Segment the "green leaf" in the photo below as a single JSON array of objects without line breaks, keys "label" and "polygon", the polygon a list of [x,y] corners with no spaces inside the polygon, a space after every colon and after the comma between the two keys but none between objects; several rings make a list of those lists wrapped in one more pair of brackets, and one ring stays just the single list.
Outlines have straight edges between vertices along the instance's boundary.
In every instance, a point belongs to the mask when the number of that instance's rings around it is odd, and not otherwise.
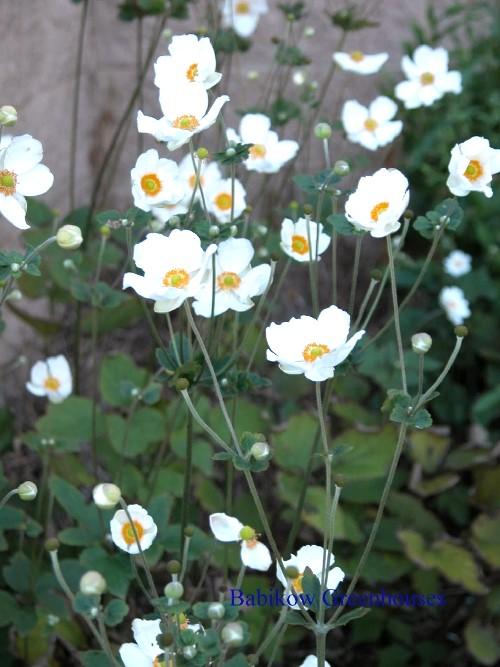
[{"label": "green leaf", "polygon": [[370,612],[371,610],[370,608],[360,607],[349,612],[343,613],[340,617],[332,626],[333,628],[345,626],[352,621],[361,618]]},{"label": "green leaf", "polygon": [[326,222],[331,225],[334,231],[341,235],[362,235],[366,232],[357,229],[349,222],[344,214],[332,214],[327,217]]},{"label": "green leaf", "polygon": [[472,542],[483,558],[487,563],[493,567],[500,567],[500,512],[496,512],[492,517],[484,513],[477,516],[472,525]]},{"label": "green leaf", "polygon": [[159,411],[149,407],[142,407],[133,413],[128,420],[116,415],[108,415],[106,419],[106,424],[108,433],[112,446],[115,450],[119,454],[129,458],[145,452],[152,443],[159,442],[165,437],[165,425],[163,417]]},{"label": "green leaf", "polygon": [[338,448],[342,447],[334,463],[335,472],[351,480],[370,479],[385,476],[387,472],[394,453],[397,437],[396,429],[388,423],[383,429],[375,432],[363,432],[352,429],[344,432],[333,440],[334,447]]},{"label": "green leaf", "polygon": [[50,481],[50,488],[56,499],[67,514],[76,520],[97,540],[100,536],[100,525],[98,511],[94,504],[87,504],[82,496],[77,489],[63,479],[53,476]]},{"label": "green leaf", "polygon": [[[306,469],[312,453],[313,444],[317,433],[318,426],[317,421],[312,415],[305,413],[300,413],[292,416],[286,425],[285,429],[272,435],[272,441],[275,461],[281,467],[288,470]],[[319,460],[315,468],[321,464]]]},{"label": "green leaf", "polygon": [[78,654],[80,659],[85,667],[109,667],[110,662],[107,656],[104,652],[100,651],[86,651]]},{"label": "green leaf", "polygon": [[80,562],[86,569],[98,571],[106,580],[108,591],[113,595],[123,598],[126,596],[130,583],[134,577],[134,573],[130,566],[129,557],[125,554],[120,553],[111,555],[99,546],[84,549],[80,555]]},{"label": "green leaf", "polygon": [[449,447],[450,440],[448,436],[439,434],[434,432],[426,431],[428,432],[411,432],[409,436],[411,456],[414,461],[422,466],[423,471],[427,473],[434,473],[442,462]]},{"label": "green leaf", "polygon": [[114,599],[109,602],[104,609],[104,620],[105,624],[112,627],[117,625],[122,622],[127,615],[129,610],[127,603],[122,600],[118,599]]},{"label": "green leaf", "polygon": [[[40,418],[36,424],[36,429],[42,436],[54,438],[57,446],[61,441],[75,447],[81,443],[90,441],[92,434],[92,400],[75,396],[71,396],[59,404],[49,404],[46,415]],[[97,415],[98,433],[101,427],[101,416],[98,410]]]},{"label": "green leaf", "polygon": [[100,602],[100,597],[96,595],[86,595],[79,591],[74,598],[73,607],[76,613],[80,614],[84,616],[89,616],[93,615],[93,610],[98,609]]},{"label": "green leaf", "polygon": [[467,649],[479,664],[488,666],[497,664],[500,659],[500,645],[497,634],[492,626],[483,626],[477,618],[472,618],[465,627],[464,633]]},{"label": "green leaf", "polygon": [[100,374],[100,389],[102,397],[109,405],[118,406],[124,406],[129,405],[132,401],[131,389],[135,388],[142,389],[145,385],[147,377],[147,372],[137,367],[133,360],[128,355],[122,354],[114,354],[106,357],[102,363]]},{"label": "green leaf", "polygon": [[20,593],[29,591],[32,585],[31,578],[31,560],[22,552],[16,552],[11,558],[8,565],[5,565],[2,570],[3,576],[7,584],[15,591]]}]

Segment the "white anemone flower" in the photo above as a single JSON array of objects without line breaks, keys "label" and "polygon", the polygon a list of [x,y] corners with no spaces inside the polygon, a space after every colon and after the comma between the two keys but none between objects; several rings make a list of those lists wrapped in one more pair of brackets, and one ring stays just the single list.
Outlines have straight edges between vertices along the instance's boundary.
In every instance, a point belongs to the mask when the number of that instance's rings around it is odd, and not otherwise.
[{"label": "white anemone flower", "polygon": [[29,392],[37,396],[45,396],[53,403],[60,403],[68,397],[72,392],[73,386],[71,369],[65,355],[58,355],[35,363],[31,370],[30,377],[30,381],[26,383],[26,387]]},{"label": "white anemone flower", "polygon": [[273,562],[268,548],[258,540],[258,536],[256,532],[252,527],[243,525],[239,520],[224,513],[215,513],[210,515],[209,520],[211,530],[217,540],[223,542],[241,542],[241,558],[242,562],[245,566],[256,570],[267,571]]},{"label": "white anemone flower", "polygon": [[254,249],[249,239],[242,239],[231,238],[220,243],[215,256],[215,281],[211,268],[204,283],[193,304],[196,314],[205,317],[211,317],[213,300],[213,315],[216,316],[229,310],[243,312],[250,309],[254,304],[253,297],[261,295],[267,287],[271,278],[271,267],[267,264],[262,264],[252,269],[251,264],[254,254]]},{"label": "white anemone flower", "polygon": [[150,620],[146,620],[137,618],[132,621],[132,629],[135,643],[128,643],[122,644],[119,651],[120,657],[126,667],[161,667],[162,663],[161,659],[164,655],[164,651],[160,647],[156,638],[162,634],[160,626],[160,619]]},{"label": "white anemone flower", "polygon": [[471,313],[468,300],[465,297],[463,290],[455,285],[450,287],[444,287],[441,291],[439,297],[439,301],[444,310],[449,320],[456,326],[463,324],[464,320],[470,317]]},{"label": "white anemone flower", "polygon": [[256,29],[259,20],[261,16],[267,13],[268,9],[267,0],[248,0],[244,1],[238,0],[223,0],[222,9],[222,16],[224,27],[232,27],[237,34],[245,38],[249,37]]},{"label": "white anemone flower", "polygon": [[143,507],[137,504],[127,505],[128,513],[132,521],[131,522],[125,510],[121,509],[116,512],[110,522],[110,528],[112,540],[117,547],[131,554],[139,554],[139,547],[137,543],[136,535],[142,551],[149,549],[153,542],[157,534],[158,529],[153,519]]},{"label": "white anemone flower", "polygon": [[226,131],[228,140],[238,143],[253,144],[249,151],[249,158],[245,161],[245,165],[248,170],[263,173],[277,173],[285,163],[294,158],[298,151],[300,145],[294,140],[279,140],[277,133],[271,130],[271,121],[265,114],[255,114],[247,114],[240,120],[239,134],[230,128]]},{"label": "white anemone flower", "polygon": [[348,138],[351,142],[359,144],[370,150],[375,150],[390,143],[401,133],[403,126],[402,121],[393,120],[399,107],[389,98],[384,96],[378,96],[367,108],[354,100],[345,101],[342,112],[342,122]]},{"label": "white anemone flower", "polygon": [[161,87],[159,96],[161,109],[164,115],[160,120],[145,115],[139,110],[137,118],[137,126],[140,133],[152,134],[159,141],[167,143],[167,148],[172,151],[189,142],[194,135],[212,126],[216,121],[221,108],[230,98],[226,95],[217,97],[208,111],[208,94],[204,86],[200,83],[187,83],[180,85],[175,84],[175,91],[170,87]]},{"label": "white anemone flower", "polygon": [[471,271],[471,265],[472,257],[468,254],[460,250],[454,250],[445,258],[443,263],[445,272],[452,277],[460,277],[467,274]]},{"label": "white anemone flower", "polygon": [[170,55],[160,56],[155,63],[155,85],[160,88],[171,88],[176,81],[182,81],[188,83],[201,83],[207,90],[218,84],[222,77],[221,73],[216,72],[216,59],[213,47],[208,37],[199,38],[193,34],[173,36],[168,48]]},{"label": "white anemone flower", "polygon": [[[318,667],[318,661],[317,657],[313,655],[309,655],[303,662],[299,667]],[[325,660],[325,667],[331,667],[329,662]]]},{"label": "white anemone flower", "polygon": [[500,172],[500,149],[491,148],[488,140],[482,137],[475,136],[462,143],[457,144],[453,147],[449,164],[449,176],[446,184],[453,195],[460,196],[465,196],[474,191],[481,192],[490,199],[493,195],[491,184],[493,175]]},{"label": "white anemone flower", "polygon": [[421,45],[415,51],[412,58],[406,55],[402,57],[401,66],[408,80],[398,83],[395,89],[395,96],[402,101],[407,109],[413,109],[423,106],[430,106],[435,102],[440,99],[447,93],[459,94],[462,90],[462,77],[459,71],[448,71],[448,51],[441,47],[434,49],[427,45]]},{"label": "white anemone flower", "polygon": [[309,316],[302,316],[280,324],[272,323],[266,329],[266,336],[268,345],[267,356],[268,361],[277,362],[281,370],[288,374],[304,374],[306,378],[312,381],[323,381],[334,376],[335,367],[344,361],[364,334],[364,330],[359,331],[349,338],[350,320],[350,314],[333,305],[321,311],[317,319]]},{"label": "white anemone flower", "polygon": [[2,141],[0,153],[0,213],[18,229],[28,229],[29,225],[26,222],[27,203],[25,197],[42,195],[52,187],[54,177],[46,165],[40,164],[43,157],[43,150],[41,142],[26,134]]},{"label": "white anemone flower", "polygon": [[[323,569],[323,561],[327,561],[328,554],[321,546],[311,545],[307,545],[300,548],[296,554],[292,554],[290,558],[283,562],[285,569],[291,566],[296,567],[298,571],[298,576],[291,583],[291,593],[299,594],[303,593],[302,581],[306,569],[309,568],[313,575],[317,576],[321,581]],[[330,569],[326,578],[326,589],[330,592],[335,591],[340,583],[344,580],[345,574],[341,568],[337,567],[332,567],[335,561],[334,555],[330,552]],[[277,577],[286,589],[288,586],[288,582],[281,569],[278,564],[277,569]],[[294,604],[292,600],[289,606],[298,608],[299,604]]]},{"label": "white anemone flower", "polygon": [[154,228],[154,232],[164,228],[164,224],[174,216],[175,216],[187,213],[189,206],[184,200],[176,204],[163,204],[153,207],[152,212],[158,223],[162,223],[159,228]]},{"label": "white anemone flower", "polygon": [[345,205],[346,218],[359,230],[369,231],[371,236],[377,238],[384,237],[398,230],[401,226],[400,219],[408,205],[409,199],[408,180],[401,172],[395,169],[382,168],[370,176],[362,177],[359,182],[355,192],[350,195]]},{"label": "white anemone flower", "polygon": [[[196,190],[195,199],[198,202],[201,198],[201,194],[200,187],[204,191],[211,188],[223,178],[219,167],[216,162],[209,162],[205,160],[199,160],[195,155],[195,164],[200,168],[199,173],[199,177],[200,183]],[[196,182],[196,175],[191,154],[187,154],[179,164],[179,175],[185,189],[185,196],[183,201],[189,205]]]},{"label": "white anemone flower", "polygon": [[246,207],[246,193],[244,187],[238,179],[234,179],[234,187],[232,184],[232,178],[220,180],[211,184],[204,193],[208,211],[214,215],[220,223],[228,223],[237,218],[242,214]]},{"label": "white anemone flower", "polygon": [[304,218],[300,218],[295,222],[288,218],[285,218],[282,223],[281,230],[281,248],[287,255],[299,262],[319,261],[321,256],[328,247],[331,240],[330,236],[323,232],[324,228],[322,224]]},{"label": "white anemone flower", "polygon": [[130,287],[141,296],[155,301],[154,311],[162,313],[169,312],[181,306],[184,301],[197,293],[205,277],[210,256],[216,249],[215,243],[208,247],[206,251],[202,250],[200,238],[192,231],[175,229],[167,236],[157,233],[149,233],[145,240],[135,245],[133,257],[136,266],[144,271],[144,276],[133,273],[125,273],[123,280],[123,289]]},{"label": "white anemone flower", "polygon": [[360,50],[356,50],[349,53],[343,52],[337,52],[333,54],[332,58],[343,70],[353,72],[362,75],[369,75],[378,72],[389,58],[388,53],[382,53],[370,55],[364,53]]},{"label": "white anemone flower", "polygon": [[164,205],[171,206],[178,204],[185,195],[184,185],[179,176],[179,168],[174,161],[159,157],[158,150],[150,149],[139,156],[135,166],[131,171],[132,191],[135,207],[145,211],[154,211],[156,207]]}]

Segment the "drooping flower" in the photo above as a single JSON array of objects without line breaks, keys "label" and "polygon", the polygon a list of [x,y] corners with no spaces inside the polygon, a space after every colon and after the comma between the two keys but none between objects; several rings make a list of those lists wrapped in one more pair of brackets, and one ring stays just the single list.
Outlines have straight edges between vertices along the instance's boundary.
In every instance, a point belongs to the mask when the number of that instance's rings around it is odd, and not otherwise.
[{"label": "drooping flower", "polygon": [[132,629],[135,643],[126,643],[121,646],[119,652],[125,667],[159,667],[163,664],[160,659],[164,654],[157,641],[157,637],[162,634],[160,626],[160,619],[150,620],[146,620],[137,618],[132,621]]},{"label": "drooping flower", "polygon": [[474,191],[481,192],[490,199],[493,195],[491,185],[493,175],[500,172],[500,149],[491,148],[488,140],[482,137],[475,136],[462,143],[457,144],[453,147],[449,164],[449,176],[446,184],[453,195],[460,196],[465,196]]},{"label": "drooping flower", "polygon": [[353,72],[362,75],[368,75],[378,72],[388,59],[388,53],[382,53],[370,55],[366,54],[359,50],[356,50],[349,53],[343,52],[337,52],[333,54],[332,58],[343,70]]},{"label": "drooping flower", "polygon": [[40,164],[43,157],[43,150],[41,142],[26,134],[12,138],[4,138],[1,145],[0,156],[0,213],[18,229],[28,229],[30,225],[26,224],[26,213],[27,207],[26,196],[37,196],[46,193],[52,186],[54,178],[50,170],[45,165]]},{"label": "drooping flower", "polygon": [[[208,162],[204,160],[201,161],[195,156],[195,163],[200,166],[199,177],[200,183],[198,188],[196,189],[195,200],[199,201],[201,198],[200,186],[203,192],[210,189],[223,178],[217,162]],[[192,194],[196,184],[196,175],[191,154],[187,154],[179,164],[179,176],[185,188],[185,195],[183,203],[189,205]]]},{"label": "drooping flower", "polygon": [[298,153],[299,145],[296,141],[288,140],[280,141],[277,133],[271,130],[271,120],[263,114],[246,114],[241,120],[238,134],[231,128],[226,131],[228,140],[238,143],[253,144],[249,151],[249,158],[245,161],[245,165],[248,170],[263,173],[275,173]]},{"label": "drooping flower", "polygon": [[187,143],[196,134],[208,128],[214,124],[222,107],[230,98],[226,95],[217,97],[208,111],[208,94],[204,86],[200,83],[176,84],[174,93],[171,87],[161,87],[159,96],[161,109],[164,115],[160,120],[144,115],[142,111],[138,112],[137,123],[138,131],[142,133],[151,134],[159,141],[167,143],[167,148],[172,151]]},{"label": "drooping flower", "polygon": [[267,264],[262,264],[252,269],[251,262],[255,252],[250,240],[230,238],[220,243],[215,256],[215,278],[212,271],[211,267],[203,286],[197,295],[193,305],[196,314],[206,317],[212,317],[212,300],[214,296],[213,315],[215,316],[230,310],[241,312],[248,310],[254,305],[252,298],[261,295],[268,286],[271,276],[271,267]]},{"label": "drooping flower", "polygon": [[415,51],[412,58],[406,55],[402,59],[401,66],[408,80],[398,83],[395,89],[395,96],[402,101],[407,109],[413,109],[423,106],[429,106],[441,98],[447,93],[459,94],[462,90],[462,78],[460,72],[448,70],[448,51],[441,47],[434,49],[427,45],[421,45]]},{"label": "drooping flower", "polygon": [[209,89],[216,85],[222,78],[222,74],[216,72],[216,59],[213,47],[208,37],[199,38],[193,34],[173,36],[168,48],[170,55],[160,56],[155,63],[155,85],[160,88],[172,89],[176,82],[191,83],[201,83],[205,89]]},{"label": "drooping flower", "polygon": [[222,179],[212,183],[205,193],[205,197],[208,211],[214,215],[220,223],[228,223],[237,218],[242,214],[246,207],[246,193],[244,187],[238,179],[234,179],[234,187],[232,181],[229,177],[228,179]]},{"label": "drooping flower", "polygon": [[470,255],[460,250],[454,250],[445,258],[443,263],[445,272],[454,277],[459,277],[470,272],[471,268],[471,261],[472,259]]},{"label": "drooping flower", "polygon": [[[158,150],[151,149],[138,156],[135,167],[131,170],[132,192],[135,206],[142,210],[156,213],[156,209],[166,206],[173,207],[181,201],[185,194],[184,185],[179,176],[179,168],[174,161],[159,157]],[[161,216],[165,215],[163,209]]]},{"label": "drooping flower", "polygon": [[258,540],[258,536],[256,532],[252,527],[243,525],[239,520],[224,513],[215,513],[210,515],[209,520],[211,530],[217,540],[224,542],[241,542],[241,559],[243,564],[247,567],[262,571],[267,571],[271,565],[272,561],[270,553],[267,547]]},{"label": "drooping flower", "polygon": [[314,381],[322,381],[334,376],[335,367],[344,361],[364,334],[363,330],[356,333],[348,339],[350,324],[350,317],[348,313],[333,305],[319,313],[318,319],[308,316],[302,316],[280,324],[272,323],[266,330],[266,336],[268,345],[267,360],[278,363],[281,370],[288,374],[304,374],[307,379]]},{"label": "drooping flower", "polygon": [[125,510],[121,509],[116,512],[110,522],[111,537],[115,545],[130,554],[139,554],[139,547],[137,543],[136,535],[142,551],[149,549],[153,542],[157,534],[157,527],[153,519],[143,507],[137,504],[127,505],[128,512],[132,521],[131,522]]},{"label": "drooping flower", "polygon": [[408,205],[409,199],[408,180],[401,172],[395,169],[382,168],[371,176],[361,177],[355,192],[350,195],[345,205],[346,218],[358,229],[368,231],[372,237],[381,238],[398,230],[401,226],[400,219]]},{"label": "drooping flower", "polygon": [[236,0],[223,0],[222,9],[222,16],[224,27],[232,27],[237,34],[245,38],[250,36],[256,29],[260,17],[265,14],[268,10],[267,0],[248,0],[244,1]]},{"label": "drooping flower", "polygon": [[188,298],[196,295],[206,275],[210,256],[217,248],[213,244],[203,251],[199,237],[189,230],[180,230],[174,229],[168,237],[157,233],[149,233],[145,240],[135,245],[133,258],[137,267],[143,270],[144,274],[126,273],[123,279],[123,289],[131,287],[141,296],[155,301],[154,312],[169,312],[179,307]]},{"label": "drooping flower", "polygon": [[439,297],[439,301],[444,310],[449,320],[456,326],[463,324],[464,320],[470,317],[471,313],[468,300],[465,297],[463,290],[455,285],[450,287],[444,287],[441,291]]},{"label": "drooping flower", "polygon": [[[283,562],[285,569],[291,566],[296,567],[299,574],[292,582],[291,592],[298,594],[303,593],[302,582],[306,569],[309,568],[313,574],[321,580],[323,568],[323,560],[326,562],[328,555],[322,547],[314,545],[306,545],[301,548],[287,560]],[[332,567],[335,561],[334,555],[330,553],[330,569],[326,578],[326,588],[329,592],[333,592],[344,579],[345,574],[341,568],[337,567]],[[277,569],[277,577],[286,589],[288,582],[281,569],[278,564]],[[292,607],[299,607],[292,600],[288,604]]]},{"label": "drooping flower", "polygon": [[401,133],[403,125],[402,121],[393,120],[398,110],[397,106],[391,99],[379,95],[367,108],[354,100],[345,101],[342,112],[342,122],[348,138],[351,142],[359,144],[370,150],[375,150],[390,143]]},{"label": "drooping flower", "polygon": [[73,384],[71,370],[68,361],[64,355],[58,355],[35,363],[31,370],[30,377],[30,381],[25,384],[29,392],[37,396],[45,396],[53,403],[59,403],[66,399],[72,392]]},{"label": "drooping flower", "polygon": [[300,262],[319,261],[323,253],[329,246],[331,239],[328,235],[323,232],[324,228],[322,224],[304,218],[300,218],[295,222],[288,218],[285,218],[282,223],[281,230],[281,247],[287,255]]},{"label": "drooping flower", "polygon": [[119,487],[111,483],[102,483],[97,485],[93,489],[93,500],[97,507],[104,509],[112,509],[117,505],[121,498],[121,491]]},{"label": "drooping flower", "polygon": [[[318,667],[318,661],[317,657],[313,655],[309,655],[303,662],[299,667]],[[325,667],[331,667],[329,662],[325,660]]]}]

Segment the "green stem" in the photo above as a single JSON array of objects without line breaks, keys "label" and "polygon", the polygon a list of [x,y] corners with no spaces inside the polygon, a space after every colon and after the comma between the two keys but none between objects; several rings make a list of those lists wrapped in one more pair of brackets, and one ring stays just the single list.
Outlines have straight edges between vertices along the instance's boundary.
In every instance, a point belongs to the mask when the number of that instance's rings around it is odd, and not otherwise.
[{"label": "green stem", "polygon": [[443,370],[436,380],[427,391],[423,394],[413,410],[414,411],[418,410],[432,395],[444,380],[451,369],[460,351],[463,341],[463,337],[458,337],[457,335],[455,346]]},{"label": "green stem", "polygon": [[397,296],[397,287],[395,274],[394,259],[390,234],[386,237],[391,283],[391,289],[393,305],[394,319],[395,328],[399,359],[403,391],[407,394],[407,387],[406,372],[403,347],[400,324]]},{"label": "green stem", "polygon": [[353,312],[355,303],[356,292],[359,272],[359,268],[363,236],[359,235],[356,239],[355,246],[355,250],[353,270],[351,282],[351,286],[349,302],[349,307],[348,311],[351,316]]},{"label": "green stem", "polygon": [[0,502],[0,510],[5,506],[10,499],[12,497],[18,494],[18,490],[17,488],[8,492],[3,498]]},{"label": "green stem", "polygon": [[369,301],[374,290],[379,281],[372,278],[370,281],[368,288],[362,302],[355,322],[352,329],[353,331],[357,331],[364,314]]},{"label": "green stem", "polygon": [[185,538],[185,532],[187,521],[188,508],[190,503],[190,491],[193,462],[193,418],[190,412],[187,416],[186,439],[186,468],[184,477],[183,500],[181,512],[180,535],[180,545],[182,545]]}]

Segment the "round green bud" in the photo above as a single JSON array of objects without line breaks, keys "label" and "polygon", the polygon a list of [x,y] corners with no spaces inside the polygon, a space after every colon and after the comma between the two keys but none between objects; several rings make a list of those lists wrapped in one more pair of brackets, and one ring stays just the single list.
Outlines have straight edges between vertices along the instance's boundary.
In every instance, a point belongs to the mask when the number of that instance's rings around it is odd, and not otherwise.
[{"label": "round green bud", "polygon": [[177,560],[170,560],[167,564],[166,569],[167,567],[167,571],[171,574],[180,574],[182,567],[181,568],[181,563]]},{"label": "round green bud", "polygon": [[221,632],[221,638],[224,644],[231,647],[237,647],[242,645],[244,640],[244,632],[243,627],[240,623],[236,622],[230,622],[224,626]]},{"label": "round green bud", "polygon": [[185,537],[190,538],[193,536],[194,532],[194,531],[193,527],[189,526],[188,526],[184,529],[184,533]]},{"label": "round green bud", "polygon": [[467,336],[469,332],[467,327],[463,325],[458,325],[460,326],[455,327],[454,332],[457,337],[462,338],[466,337]]},{"label": "round green bud", "polygon": [[171,581],[166,585],[164,589],[164,593],[167,598],[178,599],[182,598],[184,592],[184,588],[181,582],[175,581]]},{"label": "round green bud", "polygon": [[3,105],[5,106],[0,107],[0,126],[7,127],[14,126],[16,123],[18,118],[17,111],[13,106],[7,105]]},{"label": "round green bud", "polygon": [[152,231],[158,233],[164,230],[166,226],[166,222],[156,218],[154,218],[149,222],[149,226]]},{"label": "round green bud", "polygon": [[332,134],[332,128],[328,123],[322,122],[316,125],[314,129],[314,134],[316,138],[322,140],[329,139]]},{"label": "round green bud", "polygon": [[168,222],[171,227],[175,227],[179,226],[181,221],[179,216],[175,215],[170,218],[169,218]]},{"label": "round green bud", "polygon": [[277,263],[281,258],[280,254],[277,252],[273,252],[270,254],[270,258],[272,262]]},{"label": "round green bud", "polygon": [[410,220],[413,219],[414,215],[414,213],[411,209],[407,209],[403,214],[403,218],[406,220]]},{"label": "round green bud", "polygon": [[289,208],[293,210],[298,210],[299,206],[299,204],[296,200],[292,200],[289,205]]},{"label": "round green bud", "polygon": [[207,614],[210,620],[219,620],[224,618],[226,610],[224,605],[220,602],[212,602],[208,607]]},{"label": "round green bud", "polygon": [[381,281],[383,275],[381,270],[377,269],[373,269],[375,270],[372,270],[370,276],[372,280],[379,282]]},{"label": "round green bud", "polygon": [[255,531],[252,527],[245,525],[240,531],[240,536],[243,541],[252,540],[255,536]]},{"label": "round green bud", "polygon": [[225,153],[226,157],[230,157],[229,158],[236,156],[236,152],[235,148],[231,147],[230,147],[226,149]]},{"label": "round green bud", "polygon": [[285,572],[287,578],[292,580],[296,579],[299,575],[300,573],[297,567],[292,565],[288,565],[290,566],[286,567]]},{"label": "round green bud", "polygon": [[102,509],[112,509],[117,505],[121,498],[121,489],[113,483],[101,483],[94,487],[92,493],[94,502],[96,506]]},{"label": "round green bud", "polygon": [[188,389],[190,385],[190,383],[188,379],[184,378],[180,378],[175,382],[175,387],[177,391],[184,391]]},{"label": "round green bud", "polygon": [[235,237],[238,231],[238,229],[237,225],[233,225],[235,224],[231,225],[229,230],[231,237]]},{"label": "round green bud", "polygon": [[265,247],[261,247],[260,249],[259,247],[257,254],[259,258],[266,259],[268,256],[269,258],[269,250]]},{"label": "round green bud", "polygon": [[107,585],[105,578],[97,571],[88,571],[81,577],[79,585],[80,592],[86,595],[102,595],[106,591]]},{"label": "round green bud", "polygon": [[10,264],[10,269],[12,273],[18,273],[21,267],[19,263],[15,262],[14,262]]},{"label": "round green bud", "polygon": [[105,224],[99,228],[99,231],[101,235],[101,237],[105,238],[109,238],[111,234],[111,228],[109,225]]},{"label": "round green bud", "polygon": [[340,474],[334,474],[333,477],[334,484],[339,487],[343,487],[346,483],[346,479],[344,475]]},{"label": "round green bud", "polygon": [[312,205],[308,204],[304,204],[303,210],[305,215],[312,215],[313,211],[313,209]]},{"label": "round green bud", "polygon": [[220,229],[218,225],[211,225],[209,228],[209,236],[212,238],[216,237],[219,235],[220,231]]},{"label": "round green bud", "polygon": [[59,544],[60,546],[59,540],[56,538],[50,538],[45,541],[45,547],[46,551],[51,552],[57,551],[59,548]]},{"label": "round green bud", "polygon": [[30,481],[25,481],[18,487],[17,492],[20,499],[24,501],[30,501],[34,500],[37,496],[38,491],[37,486],[34,482]]},{"label": "round green bud", "polygon": [[203,160],[209,157],[209,153],[208,149],[204,147],[200,147],[196,152],[197,156],[200,160]]},{"label": "round green bud", "polygon": [[170,647],[174,644],[174,637],[171,633],[167,632],[164,632],[164,633],[160,635],[156,638],[158,644],[162,649],[166,649]]},{"label": "round green bud", "polygon": [[432,345],[432,339],[430,335],[424,332],[420,332],[415,334],[411,338],[411,343],[413,351],[417,354],[426,354],[430,349]]},{"label": "round green bud", "polygon": [[250,455],[257,461],[263,461],[268,459],[270,454],[270,448],[267,442],[255,442],[251,447],[250,451]]},{"label": "round green bud", "polygon": [[350,172],[350,167],[349,163],[344,160],[337,160],[334,165],[333,168],[333,173],[338,176],[345,176],[349,174]]},{"label": "round green bud", "polygon": [[67,224],[59,228],[56,234],[56,241],[60,248],[67,250],[76,250],[81,246],[83,239],[81,230],[78,226]]}]

